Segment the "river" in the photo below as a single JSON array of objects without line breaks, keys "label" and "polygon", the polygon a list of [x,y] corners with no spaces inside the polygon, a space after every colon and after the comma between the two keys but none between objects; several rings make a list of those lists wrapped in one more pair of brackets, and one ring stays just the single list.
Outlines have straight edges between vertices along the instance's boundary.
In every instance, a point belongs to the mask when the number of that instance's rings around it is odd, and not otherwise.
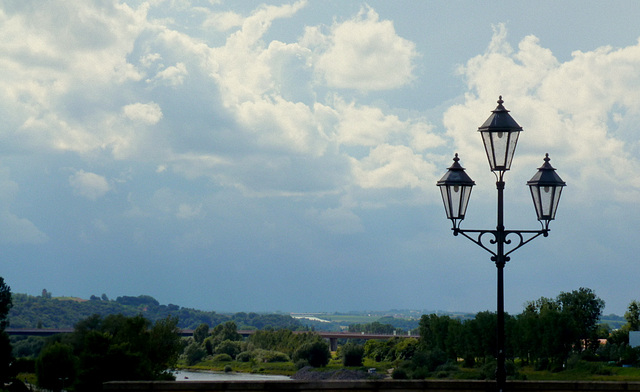
[{"label": "river", "polygon": [[268,375],[245,373],[240,373],[232,372],[226,373],[222,372],[200,371],[187,371],[179,370],[174,372],[177,381],[257,381],[274,380],[278,381],[292,379],[288,376],[278,375]]}]

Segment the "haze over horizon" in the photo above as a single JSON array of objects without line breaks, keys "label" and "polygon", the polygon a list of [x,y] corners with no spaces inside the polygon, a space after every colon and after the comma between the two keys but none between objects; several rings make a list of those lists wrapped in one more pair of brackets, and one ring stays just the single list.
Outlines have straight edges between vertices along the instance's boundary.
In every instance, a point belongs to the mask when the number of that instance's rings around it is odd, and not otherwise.
[{"label": "haze over horizon", "polygon": [[451,2],[306,0],[292,1],[160,0],[44,1],[0,1],[0,115],[0,274],[15,293],[39,294],[44,287],[56,296],[152,296],[159,301],[202,310],[260,312],[345,311],[371,309],[435,309],[473,313],[496,308],[496,269],[485,251],[451,231],[436,184],[457,153],[475,184],[463,228],[495,228],[495,176],[490,172],[477,128],[487,119],[501,94],[512,117],[523,127],[511,171],[505,175],[505,223],[508,229],[539,229],[526,184],[549,152],[552,164],[567,184],[548,238],[538,238],[513,254],[505,270],[505,311],[520,314],[525,302],[587,287],[606,302],[605,314],[623,315],[629,302],[639,299],[640,141],[640,3],[629,0],[603,4],[578,1]]}]

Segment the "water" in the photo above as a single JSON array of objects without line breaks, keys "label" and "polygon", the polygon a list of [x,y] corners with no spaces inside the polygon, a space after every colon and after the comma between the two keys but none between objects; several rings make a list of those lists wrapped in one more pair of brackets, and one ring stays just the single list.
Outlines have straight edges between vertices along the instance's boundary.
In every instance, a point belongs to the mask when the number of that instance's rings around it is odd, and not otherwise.
[{"label": "water", "polygon": [[226,373],[222,372],[200,371],[186,371],[181,370],[173,372],[177,381],[261,381],[272,380],[279,381],[292,379],[288,376],[278,375],[267,375],[244,373],[238,373],[234,372]]}]

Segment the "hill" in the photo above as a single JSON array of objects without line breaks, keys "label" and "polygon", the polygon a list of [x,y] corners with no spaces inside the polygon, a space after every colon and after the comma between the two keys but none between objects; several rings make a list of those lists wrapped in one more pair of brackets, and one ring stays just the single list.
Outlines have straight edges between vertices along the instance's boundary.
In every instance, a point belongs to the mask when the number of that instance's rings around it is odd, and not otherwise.
[{"label": "hill", "polygon": [[77,322],[94,314],[105,316],[111,314],[122,314],[126,316],[134,316],[140,314],[153,322],[170,316],[179,318],[178,327],[185,329],[195,329],[198,325],[205,323],[214,326],[230,321],[234,321],[239,329],[276,329],[285,328],[293,330],[298,330],[307,328],[299,321],[289,315],[246,313],[224,314],[181,307],[173,304],[162,305],[151,296],[143,295],[136,297],[128,296],[118,297],[114,300],[109,300],[104,294],[101,298],[93,296],[89,300],[71,297],[52,297],[51,295],[35,296],[24,294],[12,294],[13,306],[8,315],[11,328],[73,328]]}]

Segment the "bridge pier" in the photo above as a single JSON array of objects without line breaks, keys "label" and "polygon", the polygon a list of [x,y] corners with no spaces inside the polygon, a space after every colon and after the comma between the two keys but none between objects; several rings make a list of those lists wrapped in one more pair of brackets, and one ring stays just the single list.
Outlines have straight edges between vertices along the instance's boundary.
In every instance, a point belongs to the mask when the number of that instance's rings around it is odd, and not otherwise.
[{"label": "bridge pier", "polygon": [[328,338],[329,343],[330,347],[330,351],[337,351],[338,345],[338,338],[334,337],[330,337],[332,338]]}]

